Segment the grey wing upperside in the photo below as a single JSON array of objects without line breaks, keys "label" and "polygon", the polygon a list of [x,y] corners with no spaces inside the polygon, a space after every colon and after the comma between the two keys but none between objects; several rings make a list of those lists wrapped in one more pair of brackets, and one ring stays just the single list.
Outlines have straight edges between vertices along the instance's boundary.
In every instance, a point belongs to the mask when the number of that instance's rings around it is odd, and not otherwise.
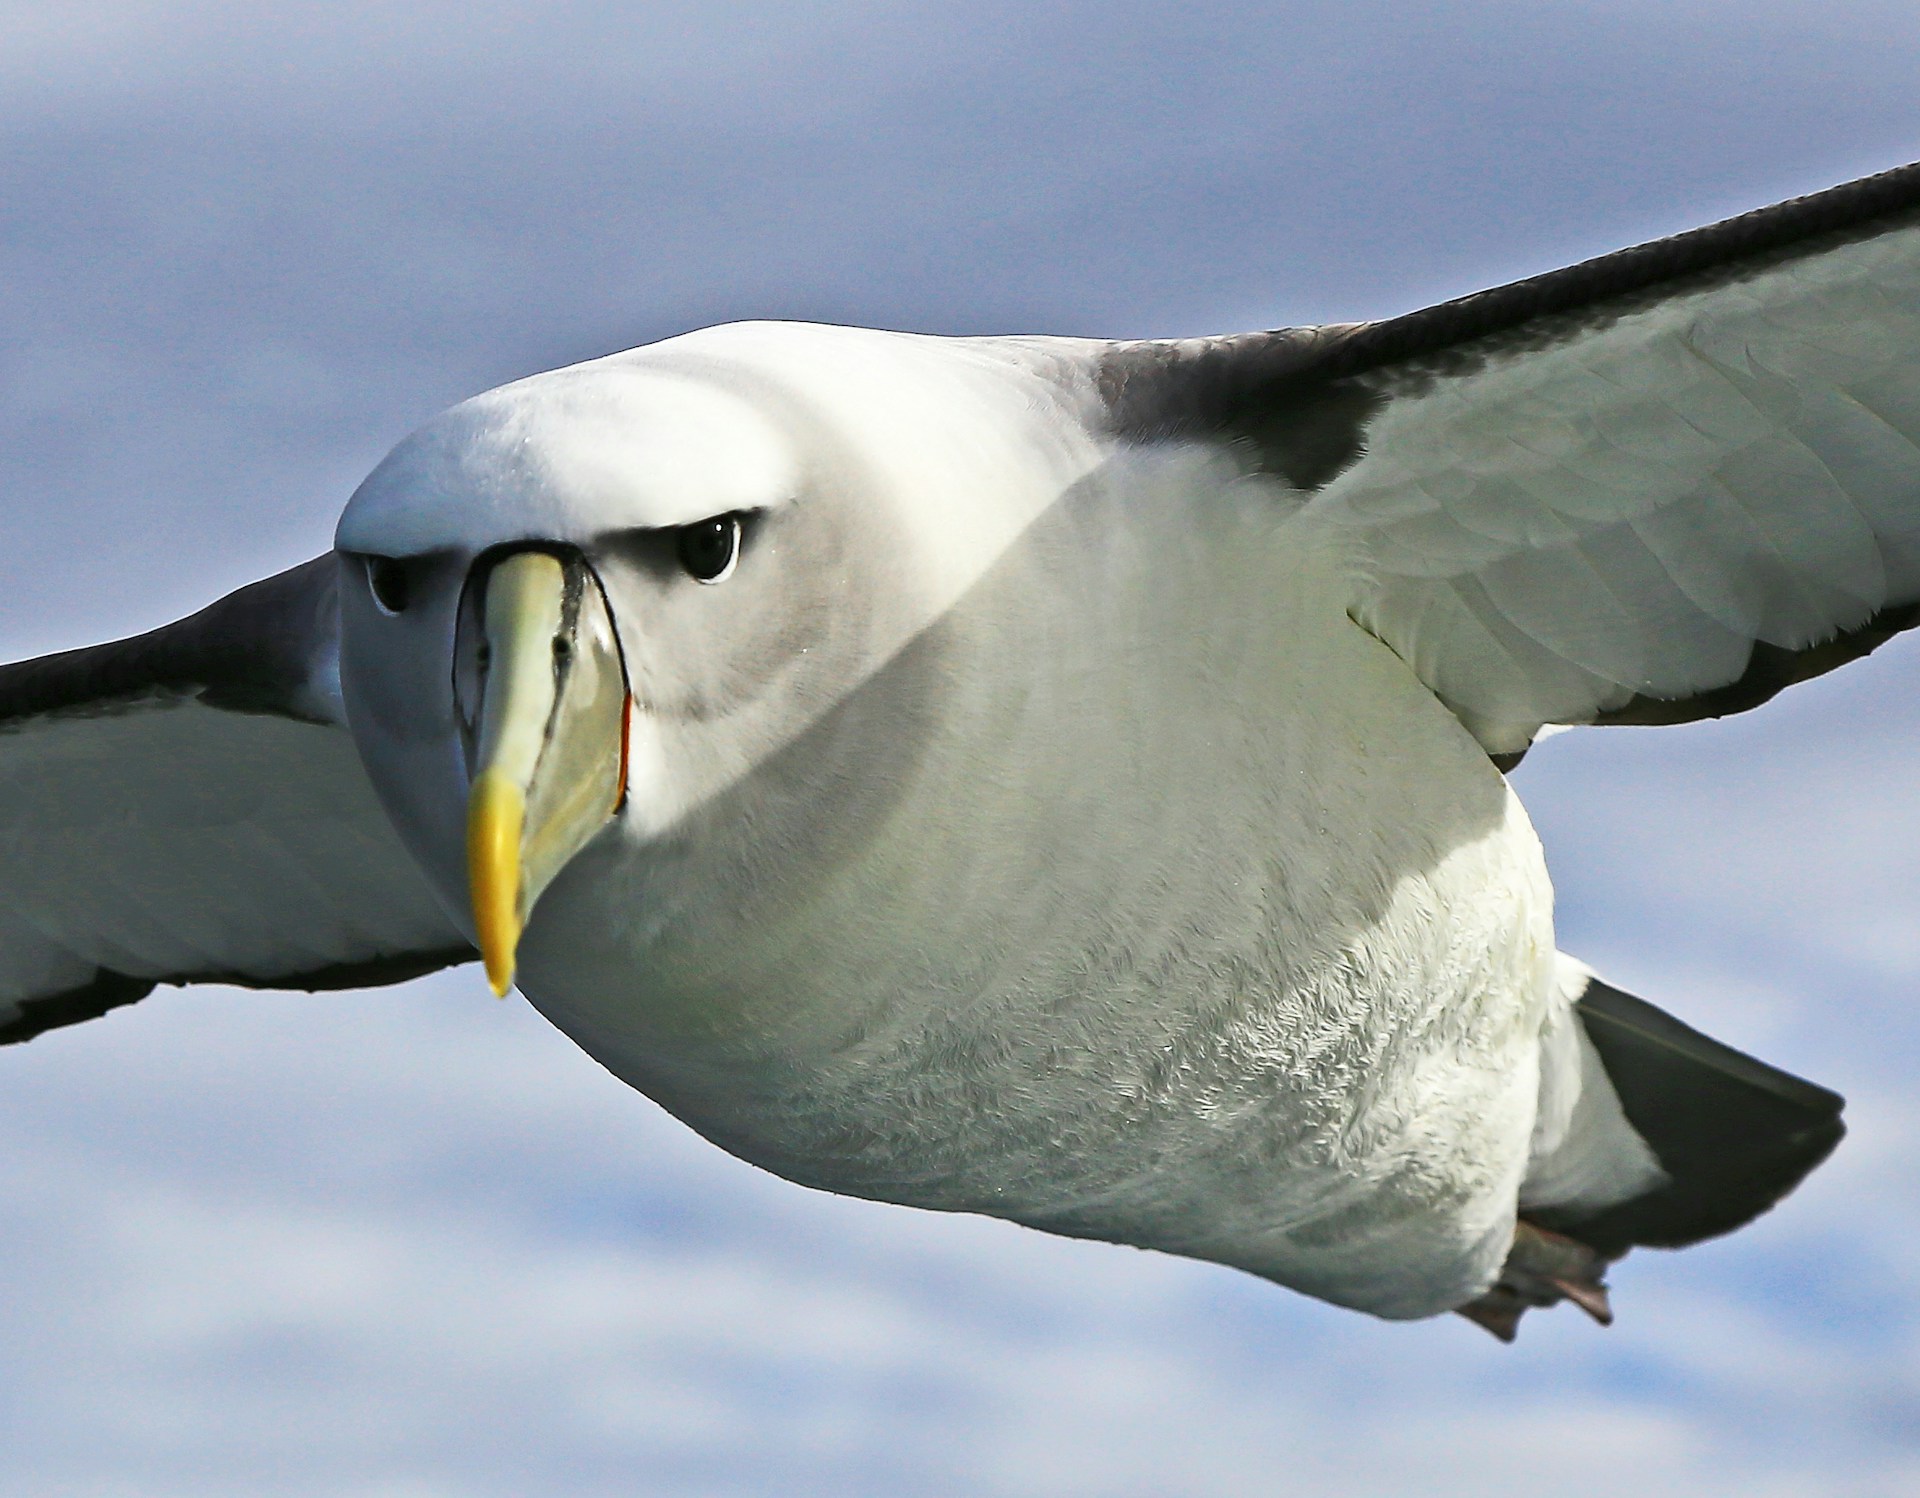
[{"label": "grey wing upperside", "polygon": [[1669,723],[1739,711],[1873,648],[1920,620],[1920,166],[1913,166],[1387,322],[1108,348],[1099,377],[1112,425],[1124,435],[1228,437],[1304,496],[1304,512],[1348,533],[1361,569],[1351,613],[1403,657],[1497,759],[1517,758],[1545,723]]},{"label": "grey wing upperside", "polygon": [[157,983],[221,982],[251,987],[314,990],[390,983],[475,957],[470,943],[436,902],[375,800],[340,712],[337,679],[336,559],[330,554],[238,591],[190,618],[131,639],[0,667],[0,1043],[19,1041],[144,997]]}]

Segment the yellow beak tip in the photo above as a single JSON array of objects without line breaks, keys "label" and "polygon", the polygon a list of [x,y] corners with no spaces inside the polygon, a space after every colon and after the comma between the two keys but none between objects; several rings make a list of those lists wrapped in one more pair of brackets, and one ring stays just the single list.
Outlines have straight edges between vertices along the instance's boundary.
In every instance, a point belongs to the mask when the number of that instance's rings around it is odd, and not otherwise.
[{"label": "yellow beak tip", "polygon": [[520,893],[521,873],[519,850],[526,803],[522,791],[497,770],[488,769],[475,779],[470,795],[468,827],[468,855],[473,915],[488,981],[494,993],[504,999],[514,980],[516,950],[521,931]]}]

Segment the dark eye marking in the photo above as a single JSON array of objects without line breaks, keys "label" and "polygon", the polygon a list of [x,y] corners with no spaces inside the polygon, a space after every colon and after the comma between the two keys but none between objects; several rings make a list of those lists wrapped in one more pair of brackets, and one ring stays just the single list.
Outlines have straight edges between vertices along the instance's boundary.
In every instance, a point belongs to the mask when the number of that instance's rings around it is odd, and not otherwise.
[{"label": "dark eye marking", "polygon": [[722,581],[732,573],[738,561],[743,533],[742,517],[736,511],[675,528],[677,560],[687,574],[702,584],[714,584]]},{"label": "dark eye marking", "polygon": [[397,615],[404,611],[411,600],[412,581],[405,563],[397,559],[378,556],[368,556],[365,560],[369,588],[378,606],[388,615]]}]

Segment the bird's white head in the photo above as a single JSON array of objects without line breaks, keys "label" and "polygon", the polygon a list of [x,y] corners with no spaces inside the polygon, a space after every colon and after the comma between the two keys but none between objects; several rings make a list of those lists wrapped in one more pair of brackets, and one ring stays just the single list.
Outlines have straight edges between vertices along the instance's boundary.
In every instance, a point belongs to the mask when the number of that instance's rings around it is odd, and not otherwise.
[{"label": "bird's white head", "polygon": [[955,598],[1060,488],[1060,474],[976,436],[1029,422],[1034,403],[1015,373],[937,340],[797,325],[734,325],[525,380],[461,403],[402,442],[353,495],[335,536],[343,567],[341,677],[350,723],[371,777],[402,836],[453,909],[468,912],[496,991],[511,983],[521,931],[543,891],[580,850],[615,826],[630,843],[658,837],[741,779],[853,691]]}]

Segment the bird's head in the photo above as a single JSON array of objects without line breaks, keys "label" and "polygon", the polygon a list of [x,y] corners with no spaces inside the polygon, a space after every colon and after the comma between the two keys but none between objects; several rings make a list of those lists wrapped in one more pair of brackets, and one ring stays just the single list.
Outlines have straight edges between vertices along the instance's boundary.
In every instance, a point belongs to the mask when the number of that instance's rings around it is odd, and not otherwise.
[{"label": "bird's head", "polygon": [[402,442],[355,493],[341,520],[341,679],[351,725],[374,784],[404,839],[453,906],[465,905],[495,991],[512,982],[520,933],[541,893],[569,861],[613,823],[639,841],[662,833],[738,781],[856,688],[955,597],[1058,486],[1012,480],[977,436],[941,450],[969,403],[1023,408],[1020,395],[923,354],[927,339],[791,325],[736,325],[524,380],[461,403]]}]

